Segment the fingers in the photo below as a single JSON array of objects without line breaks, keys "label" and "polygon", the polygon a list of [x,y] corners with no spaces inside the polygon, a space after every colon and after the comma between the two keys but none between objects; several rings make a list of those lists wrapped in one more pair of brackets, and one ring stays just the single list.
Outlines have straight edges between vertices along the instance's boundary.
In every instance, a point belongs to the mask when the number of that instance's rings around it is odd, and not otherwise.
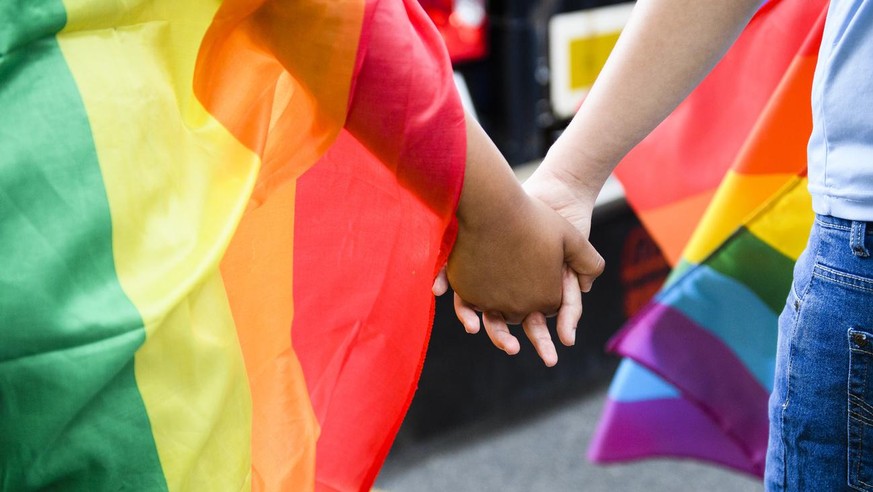
[{"label": "fingers", "polygon": [[457,317],[464,327],[466,332],[472,334],[478,333],[480,329],[480,324],[479,317],[472,305],[461,299],[459,295],[455,293],[454,298],[454,308]]},{"label": "fingers", "polygon": [[583,236],[573,228],[572,232],[564,243],[565,251],[565,261],[578,275],[578,281],[579,289],[583,292],[589,292],[595,279],[602,273],[605,267],[605,260]]},{"label": "fingers", "polygon": [[435,279],[432,287],[432,291],[435,296],[441,296],[446,293],[449,287],[449,283],[447,279],[446,269],[444,266],[440,271]]},{"label": "fingers", "polygon": [[[494,345],[505,352],[510,355],[514,355],[518,353],[520,349],[520,345],[516,337],[510,333],[508,324],[502,315],[498,313],[482,313],[482,320],[487,334]],[[454,306],[456,315],[464,327],[466,332],[471,334],[475,334],[479,332],[481,327],[479,317],[474,306],[468,303],[455,294],[454,297]]]},{"label": "fingers", "polygon": [[518,353],[520,349],[520,344],[516,337],[511,334],[508,325],[501,314],[484,312],[482,317],[486,332],[494,345],[505,352],[510,355],[514,355]]},{"label": "fingers", "polygon": [[565,265],[563,271],[563,289],[562,302],[558,312],[556,325],[558,337],[565,346],[573,346],[575,343],[577,326],[582,314],[582,301],[580,289],[576,273]]},{"label": "fingers", "polygon": [[524,319],[523,324],[524,330],[528,338],[534,346],[538,354],[547,367],[552,367],[557,363],[558,359],[557,353],[546,323],[546,317],[541,313],[532,313]]}]

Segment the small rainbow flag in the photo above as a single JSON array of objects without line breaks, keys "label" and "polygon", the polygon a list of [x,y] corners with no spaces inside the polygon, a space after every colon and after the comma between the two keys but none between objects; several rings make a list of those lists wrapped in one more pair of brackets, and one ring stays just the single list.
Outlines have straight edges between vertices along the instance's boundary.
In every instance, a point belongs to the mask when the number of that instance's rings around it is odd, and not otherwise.
[{"label": "small rainbow flag", "polygon": [[209,0],[205,1],[11,0],[0,7],[0,431],[0,490],[368,490],[386,455],[416,386],[432,321],[431,283],[453,239],[452,215],[460,192],[466,148],[464,118],[442,41],[416,1],[338,0]]},{"label": "small rainbow flag", "polygon": [[[622,163],[619,175],[632,203],[676,267],[664,287],[611,341],[609,349],[625,357],[610,388],[602,420],[589,449],[589,457],[596,462],[612,462],[658,455],[689,457],[718,463],[754,475],[763,475],[768,429],[767,403],[773,382],[778,318],[790,287],[793,265],[804,248],[813,218],[806,182],[806,143],[811,130],[810,90],[827,7],[825,1],[772,0],[762,6],[732,50],[688,100]],[[649,187],[652,172],[670,176],[666,186]]]}]

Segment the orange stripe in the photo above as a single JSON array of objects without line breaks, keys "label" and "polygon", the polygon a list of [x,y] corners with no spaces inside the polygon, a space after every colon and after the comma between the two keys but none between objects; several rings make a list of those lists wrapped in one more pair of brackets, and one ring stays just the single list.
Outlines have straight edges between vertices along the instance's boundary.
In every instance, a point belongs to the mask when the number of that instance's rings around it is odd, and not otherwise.
[{"label": "orange stripe", "polygon": [[244,357],[253,400],[252,445],[252,485],[254,490],[311,490],[314,485],[315,441],[318,435],[318,425],[311,407],[300,364],[291,346],[290,329],[293,313],[292,264],[295,185],[293,181],[278,189],[260,206],[247,212],[222,262],[221,269]]},{"label": "orange stripe", "polygon": [[[247,146],[264,157],[264,166],[259,183],[261,200],[275,186],[302,173],[318,159],[335,139],[345,120],[364,9],[363,0],[343,0],[346,5],[338,6],[339,0],[310,0],[305,2],[265,1],[246,2],[238,0],[225,2],[204,38],[195,75],[195,93],[210,112]],[[268,146],[270,133],[280,136],[281,145]]]},{"label": "orange stripe", "polygon": [[639,210],[638,215],[647,230],[651,231],[653,238],[670,264],[674,267],[680,259],[684,248],[688,242],[712,198],[717,190],[710,190],[663,206],[647,210]]},{"label": "orange stripe", "polygon": [[251,2],[233,0],[224,3],[204,39],[195,76],[195,93],[212,114],[244,144],[262,156],[262,167],[248,208],[222,262],[221,269],[251,385],[253,412],[252,447],[252,489],[289,490],[311,490],[314,486],[315,441],[319,432],[300,365],[291,345],[290,329],[293,316],[293,267],[296,179],[318,160],[335,139],[344,124],[364,9],[362,0],[349,0],[339,7],[336,0],[315,0],[304,2],[259,1]]},{"label": "orange stripe", "polygon": [[806,145],[799,144],[798,140],[805,142],[812,130],[812,118],[810,104],[811,85],[817,57],[796,57],[762,114],[766,115],[757,122],[751,133],[752,137],[746,143],[739,153],[735,171],[744,174],[771,174],[786,173],[797,174],[806,169]]}]

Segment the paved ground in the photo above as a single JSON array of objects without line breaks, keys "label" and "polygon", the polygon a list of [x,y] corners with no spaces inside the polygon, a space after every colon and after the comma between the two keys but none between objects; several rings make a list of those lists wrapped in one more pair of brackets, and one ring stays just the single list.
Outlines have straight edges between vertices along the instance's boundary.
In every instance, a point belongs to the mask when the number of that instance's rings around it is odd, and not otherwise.
[{"label": "paved ground", "polygon": [[452,432],[427,442],[408,445],[392,452],[376,483],[376,488],[384,492],[476,491],[525,492],[552,492],[571,491],[604,492],[664,491],[751,492],[763,489],[758,481],[729,471],[687,460],[652,460],[623,465],[595,466],[584,460],[585,449],[592,433],[605,397],[605,387],[587,396],[559,404],[550,409],[538,411],[533,417],[512,422],[486,422]]}]

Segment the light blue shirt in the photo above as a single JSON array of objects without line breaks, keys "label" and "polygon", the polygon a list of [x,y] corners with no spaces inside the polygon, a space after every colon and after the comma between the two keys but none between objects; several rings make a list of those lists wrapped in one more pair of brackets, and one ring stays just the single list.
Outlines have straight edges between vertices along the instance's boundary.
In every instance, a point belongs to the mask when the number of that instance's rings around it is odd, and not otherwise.
[{"label": "light blue shirt", "polygon": [[812,90],[813,129],[808,148],[809,189],[812,195],[814,211],[819,214],[830,215],[849,220],[873,221],[873,0],[831,0],[827,18]]}]

